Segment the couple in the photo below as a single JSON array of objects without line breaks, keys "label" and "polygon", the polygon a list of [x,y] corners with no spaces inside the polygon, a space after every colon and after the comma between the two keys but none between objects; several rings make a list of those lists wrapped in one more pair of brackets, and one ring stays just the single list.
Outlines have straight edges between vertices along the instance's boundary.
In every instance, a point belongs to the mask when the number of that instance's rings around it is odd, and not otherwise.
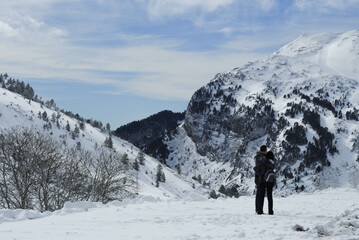
[{"label": "couple", "polygon": [[[268,214],[273,215],[273,200],[272,193],[273,187],[275,183],[274,172],[274,155],[272,151],[267,152],[267,148],[264,144],[260,147],[260,151],[257,152],[255,158],[255,165],[254,169],[255,173],[255,183],[257,188],[256,195],[256,214],[263,214],[263,207],[264,203],[265,193],[267,190],[268,206]],[[272,178],[268,176],[269,173],[273,173]]]}]

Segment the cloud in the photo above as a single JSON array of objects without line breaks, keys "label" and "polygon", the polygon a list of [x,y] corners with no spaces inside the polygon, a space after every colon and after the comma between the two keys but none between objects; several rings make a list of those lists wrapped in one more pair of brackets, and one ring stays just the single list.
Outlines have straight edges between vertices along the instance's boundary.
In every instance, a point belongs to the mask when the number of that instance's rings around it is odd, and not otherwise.
[{"label": "cloud", "polygon": [[276,0],[256,0],[257,4],[261,7],[261,9],[265,11],[269,11],[273,9],[277,4]]},{"label": "cloud", "polygon": [[150,18],[155,19],[164,17],[181,15],[193,10],[198,10],[204,13],[209,13],[214,11],[221,7],[227,6],[233,3],[235,0],[180,0],[182,1],[174,0],[148,0],[147,4],[147,8]]},{"label": "cloud", "polygon": [[52,36],[49,41],[38,41],[34,38],[24,39],[11,43],[3,44],[4,40],[0,42],[0,51],[2,55],[0,62],[3,69],[10,73],[30,78],[45,78],[54,81],[69,80],[94,84],[101,86],[112,86],[113,90],[110,94],[120,94],[127,93],[139,96],[143,96],[154,99],[183,99],[188,100],[195,90],[208,82],[216,73],[225,71],[243,64],[250,60],[255,60],[263,55],[247,54],[229,51],[217,50],[205,52],[189,52],[174,50],[173,46],[176,42],[159,40],[155,37],[146,36],[145,40],[132,38],[132,41],[137,41],[131,46],[119,46],[110,48],[103,46],[92,47],[88,46],[75,46]]},{"label": "cloud", "polygon": [[354,7],[354,8],[358,8],[359,0],[296,0],[294,6],[303,11],[310,10],[318,10],[328,12],[328,11],[332,11],[345,10]]},{"label": "cloud", "polygon": [[2,36],[9,37],[13,37],[18,35],[18,31],[12,27],[8,24],[4,22],[0,21],[0,37]]},{"label": "cloud", "polygon": [[[97,85],[104,94],[128,94],[160,99],[189,99],[195,90],[208,82],[216,73],[226,71],[262,57],[275,50],[284,43],[296,38],[307,29],[309,24],[303,24],[304,13],[297,18],[289,18],[298,13],[299,8],[304,9],[313,7],[316,1],[296,0],[296,8],[290,3],[290,12],[271,22],[272,13],[278,6],[289,9],[280,5],[278,0],[257,0],[253,1],[235,0],[125,0],[120,2],[115,0],[91,0],[89,5],[83,0],[70,1],[40,0],[29,1],[16,1],[24,4],[12,5],[10,10],[0,9],[0,63],[3,70],[23,78],[45,78],[51,81],[65,81],[69,80]],[[335,1],[326,1],[326,6],[335,5]],[[111,85],[112,92],[103,91]],[[171,24],[166,24],[166,18],[171,18]],[[182,17],[187,21],[176,21]],[[70,5],[56,5],[66,2]],[[155,21],[147,21],[149,16]],[[352,0],[345,3],[356,2]]]},{"label": "cloud", "polygon": [[46,24],[42,21],[36,19],[29,15],[22,15],[17,12],[13,12],[10,14],[4,14],[0,16],[0,36],[11,38],[18,38],[16,39],[25,38],[37,38],[39,41],[47,39],[52,36],[61,37],[67,35],[66,30],[55,27],[51,27]]}]

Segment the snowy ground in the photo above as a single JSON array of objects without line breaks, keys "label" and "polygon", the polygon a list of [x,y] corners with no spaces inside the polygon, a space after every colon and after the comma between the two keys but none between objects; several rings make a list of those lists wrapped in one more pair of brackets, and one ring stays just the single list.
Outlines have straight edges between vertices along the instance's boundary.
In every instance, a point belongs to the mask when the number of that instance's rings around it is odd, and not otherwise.
[{"label": "snowy ground", "polygon": [[[90,240],[95,239],[215,239],[345,239],[359,239],[359,191],[352,189],[331,189],[309,194],[304,193],[284,198],[274,198],[275,215],[254,215],[254,197],[242,197],[238,199],[225,199],[194,201],[159,201],[152,198],[138,199],[128,203],[115,202],[105,205],[94,203],[75,203],[67,204],[64,209],[51,213],[42,214],[32,211],[12,210],[0,210],[0,239],[21,239],[32,240],[49,239],[53,240],[64,239]],[[307,231],[294,231],[296,224],[298,229],[302,228]]]}]

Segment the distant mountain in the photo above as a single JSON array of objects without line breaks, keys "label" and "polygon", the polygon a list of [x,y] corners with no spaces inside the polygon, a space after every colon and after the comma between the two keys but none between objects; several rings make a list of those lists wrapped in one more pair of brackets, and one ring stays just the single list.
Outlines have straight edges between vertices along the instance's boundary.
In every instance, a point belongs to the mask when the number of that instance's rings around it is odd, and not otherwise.
[{"label": "distant mountain", "polygon": [[182,173],[192,178],[210,183],[211,187],[219,189],[222,184],[227,188],[235,188],[242,194],[251,194],[254,189],[253,176],[254,157],[260,145],[264,144],[276,154],[278,171],[277,184],[281,194],[339,186],[359,186],[359,134],[358,130],[359,110],[359,30],[338,34],[305,34],[280,49],[263,60],[252,62],[228,72],[218,74],[207,84],[194,93],[188,106],[184,124],[178,127],[176,131],[168,135],[162,141],[159,157],[173,168],[181,167]]},{"label": "distant mountain", "polygon": [[113,134],[117,136],[130,142],[136,146],[144,150],[152,143],[158,139],[162,137],[167,133],[177,128],[184,121],[185,117],[185,113],[175,113],[169,110],[165,110],[146,118],[142,120],[132,122],[126,125],[120,127],[115,130]]}]

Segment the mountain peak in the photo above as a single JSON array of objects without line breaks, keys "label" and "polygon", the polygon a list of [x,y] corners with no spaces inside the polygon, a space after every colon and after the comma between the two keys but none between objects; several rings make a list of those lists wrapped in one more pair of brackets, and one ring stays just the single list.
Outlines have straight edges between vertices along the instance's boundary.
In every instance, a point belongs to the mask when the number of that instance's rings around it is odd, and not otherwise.
[{"label": "mountain peak", "polygon": [[285,57],[298,60],[296,61],[306,61],[321,65],[321,66],[334,71],[338,74],[353,79],[358,80],[359,72],[359,30],[353,30],[342,33],[318,33],[314,34],[306,33],[301,35],[300,37],[284,46],[274,53],[271,57]]}]

